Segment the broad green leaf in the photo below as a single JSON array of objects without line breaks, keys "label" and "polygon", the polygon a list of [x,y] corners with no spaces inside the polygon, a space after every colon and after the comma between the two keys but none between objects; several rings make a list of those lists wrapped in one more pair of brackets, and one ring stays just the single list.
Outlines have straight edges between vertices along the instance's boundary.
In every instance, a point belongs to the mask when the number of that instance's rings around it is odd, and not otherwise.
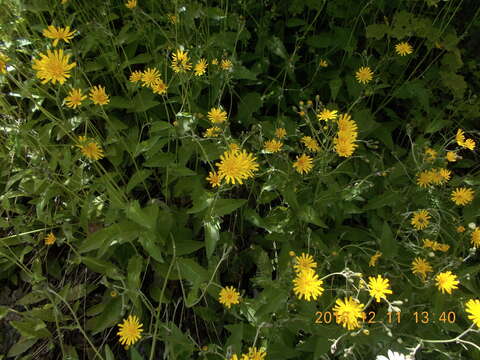
[{"label": "broad green leaf", "polygon": [[389,27],[385,24],[371,24],[366,27],[366,37],[369,38],[376,38],[374,39],[379,40],[382,38],[388,33],[389,29]]},{"label": "broad green leaf", "polygon": [[152,170],[139,170],[131,177],[127,185],[126,190],[128,192],[129,192],[134,188],[141,183],[146,179],[152,174]]},{"label": "broad green leaf", "polygon": [[106,344],[105,347],[105,359],[108,360],[115,360],[114,354],[113,353],[110,348],[108,344]]},{"label": "broad green leaf", "polygon": [[338,77],[329,81],[329,84],[331,93],[331,97],[334,102],[342,85],[342,79]]},{"label": "broad green leaf", "polygon": [[86,328],[94,335],[107,329],[115,326],[121,321],[122,315],[122,298],[118,296],[114,298],[110,298],[108,304],[100,314],[88,320],[86,324]]},{"label": "broad green leaf", "polygon": [[178,267],[179,276],[183,279],[190,281],[194,286],[200,286],[202,282],[208,282],[208,272],[193,259],[181,258],[177,258],[176,263]]},{"label": "broad green leaf", "polygon": [[46,325],[45,322],[40,319],[31,318],[25,319],[18,321],[11,321],[10,323],[14,328],[18,330],[23,337],[30,338],[42,338],[51,337],[51,334]]},{"label": "broad green leaf", "polygon": [[164,239],[157,232],[153,233],[153,232],[146,231],[141,233],[139,237],[139,241],[148,256],[150,256],[158,262],[163,263],[164,261],[162,254],[162,248],[164,243]]},{"label": "broad green leaf", "polygon": [[219,237],[220,224],[218,218],[214,218],[209,221],[204,223],[205,240],[205,244],[206,248],[207,258],[210,259],[215,249],[216,245],[219,240],[220,236]]},{"label": "broad green leaf", "polygon": [[121,280],[124,278],[121,274],[117,267],[111,263],[107,261],[98,259],[93,257],[81,257],[81,261],[91,270],[116,280]]},{"label": "broad green leaf", "polygon": [[217,216],[223,216],[228,214],[239,208],[245,204],[247,200],[243,199],[218,199],[213,203],[212,210],[212,215]]},{"label": "broad green leaf", "polygon": [[158,205],[154,204],[151,204],[146,207],[142,209],[139,204],[138,199],[130,203],[126,210],[126,214],[127,218],[148,229],[152,231],[156,229],[157,222],[159,209]]},{"label": "broad green leaf", "polygon": [[380,250],[385,257],[386,258],[392,258],[396,256],[398,249],[398,245],[395,240],[391,229],[388,223],[384,222],[383,226],[382,233],[380,240]]},{"label": "broad green leaf", "polygon": [[140,280],[141,272],[143,269],[143,258],[138,255],[133,255],[129,260],[127,270],[127,284],[129,289],[132,293],[137,294],[140,289]]},{"label": "broad green leaf", "polygon": [[34,345],[39,339],[37,338],[32,339],[30,338],[21,337],[18,342],[13,345],[10,349],[7,355],[7,357],[14,357],[22,354]]}]

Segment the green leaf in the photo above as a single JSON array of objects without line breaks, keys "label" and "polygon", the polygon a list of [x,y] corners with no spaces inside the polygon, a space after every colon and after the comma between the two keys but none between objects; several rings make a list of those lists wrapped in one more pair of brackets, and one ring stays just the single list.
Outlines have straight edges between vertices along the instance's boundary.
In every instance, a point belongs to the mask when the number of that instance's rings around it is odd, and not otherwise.
[{"label": "green leaf", "polygon": [[139,170],[131,177],[127,185],[126,190],[128,192],[129,192],[139,184],[143,182],[146,179],[152,174],[152,170]]},{"label": "green leaf", "polygon": [[331,96],[332,100],[335,100],[342,85],[342,79],[338,77],[329,81],[329,84],[331,92]]},{"label": "green leaf", "polygon": [[220,238],[219,234],[220,224],[218,218],[214,218],[209,221],[204,223],[205,240],[205,244],[206,248],[207,258],[210,259],[215,249],[216,245]]},{"label": "green leaf", "polygon": [[122,297],[119,296],[114,298],[110,298],[108,304],[100,314],[88,320],[86,324],[86,328],[91,331],[93,335],[94,335],[105,330],[105,329],[113,327],[118,324],[121,319],[122,315]]},{"label": "green leaf", "polygon": [[371,210],[381,208],[385,206],[389,206],[392,207],[397,206],[400,200],[400,196],[402,196],[397,193],[393,192],[387,192],[375,197],[368,202],[363,208],[364,211],[369,210]]},{"label": "green leaf", "polygon": [[197,262],[192,259],[182,258],[177,258],[176,261],[178,268],[179,276],[183,279],[190,281],[194,286],[200,286],[202,282],[208,282],[208,272],[201,266]]},{"label": "green leaf", "polygon": [[7,357],[14,357],[22,354],[34,345],[38,340],[37,338],[33,339],[22,337],[21,336],[20,340],[11,347],[7,355]]},{"label": "green leaf", "polygon": [[217,216],[223,216],[228,214],[239,208],[245,204],[247,200],[245,199],[218,199],[213,203],[212,214],[212,215]]},{"label": "green leaf", "polygon": [[51,337],[51,334],[46,325],[45,322],[40,319],[31,318],[29,319],[24,319],[20,321],[11,321],[10,323],[14,328],[18,330],[23,337],[30,338],[37,338],[35,339],[42,338]]},{"label": "green leaf", "polygon": [[113,353],[110,348],[108,344],[106,344],[105,347],[105,359],[108,360],[115,360],[114,354]]},{"label": "green leaf", "polygon": [[380,250],[385,257],[387,258],[391,258],[395,257],[398,251],[398,245],[394,239],[394,237],[391,229],[388,223],[384,222],[382,230],[382,233],[380,241]]},{"label": "green leaf", "polygon": [[241,98],[239,103],[238,120],[247,124],[253,123],[252,118],[252,114],[257,111],[262,107],[263,104],[262,95],[256,92],[250,92]]},{"label": "green leaf", "polygon": [[128,288],[132,293],[137,294],[140,289],[140,278],[141,272],[143,268],[143,261],[142,257],[138,255],[133,255],[129,260],[127,270],[127,284]]},{"label": "green leaf", "polygon": [[81,260],[87,267],[93,271],[100,273],[109,277],[116,280],[123,280],[123,277],[117,267],[111,263],[107,261],[98,259],[93,257],[82,257]]},{"label": "green leaf", "polygon": [[141,233],[139,237],[139,241],[142,246],[148,255],[157,261],[163,264],[164,260],[162,254],[162,247],[164,243],[164,240],[158,232],[152,232],[146,231]]},{"label": "green leaf", "polygon": [[385,24],[371,24],[366,27],[366,37],[369,38],[374,38],[378,40],[379,40],[388,33],[389,29],[389,27]]},{"label": "green leaf", "polygon": [[136,200],[129,204],[126,210],[126,214],[127,218],[133,221],[147,229],[152,230],[152,231],[156,229],[159,210],[158,204],[151,204],[141,210],[138,200]]}]

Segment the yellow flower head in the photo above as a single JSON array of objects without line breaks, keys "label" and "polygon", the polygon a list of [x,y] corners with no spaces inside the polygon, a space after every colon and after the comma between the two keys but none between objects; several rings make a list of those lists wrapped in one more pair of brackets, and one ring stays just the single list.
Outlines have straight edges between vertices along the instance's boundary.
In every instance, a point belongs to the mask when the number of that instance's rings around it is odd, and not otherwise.
[{"label": "yellow flower head", "polygon": [[431,217],[428,211],[426,210],[420,210],[416,212],[415,212],[411,221],[411,223],[417,231],[418,230],[422,230],[426,228],[429,224],[429,220]]},{"label": "yellow flower head", "polygon": [[82,95],[82,90],[80,89],[71,89],[67,97],[64,99],[65,101],[66,106],[72,108],[76,108],[81,105],[82,101],[87,98],[85,95]]},{"label": "yellow flower head", "polygon": [[473,139],[466,139],[464,143],[464,147],[468,149],[473,151],[475,148],[476,143],[475,142]]},{"label": "yellow flower head", "polygon": [[104,157],[103,152],[103,151],[98,144],[94,141],[89,140],[86,138],[82,136],[80,136],[78,140],[79,144],[75,146],[79,147],[83,155],[88,158],[92,160],[98,160]]},{"label": "yellow flower head", "polygon": [[476,299],[471,299],[465,304],[466,308],[466,312],[469,313],[468,319],[472,320],[473,323],[479,328],[480,328],[480,300]]},{"label": "yellow flower head", "polygon": [[480,227],[476,227],[474,231],[472,232],[471,237],[471,242],[475,247],[480,248]]},{"label": "yellow flower head", "polygon": [[438,154],[437,151],[431,148],[427,148],[425,151],[425,155],[427,159],[427,161],[434,161],[437,157]]},{"label": "yellow flower head", "polygon": [[296,256],[295,260],[296,264],[294,266],[295,271],[298,273],[305,270],[313,269],[317,267],[317,263],[314,261],[313,257],[309,254],[302,253],[301,256]]},{"label": "yellow flower head", "polygon": [[257,159],[251,154],[248,154],[245,150],[241,151],[227,151],[219,157],[221,161],[216,164],[220,178],[226,180],[227,184],[235,184],[236,183],[243,184],[243,180],[250,178],[254,176],[254,172],[258,170],[258,165],[255,160]]},{"label": "yellow flower head", "polygon": [[230,309],[232,304],[238,304],[240,300],[240,293],[230,286],[227,286],[220,291],[219,298],[219,302],[224,305],[228,308]]},{"label": "yellow flower head", "polygon": [[52,245],[56,242],[56,238],[54,234],[51,231],[44,239],[44,240],[45,245]]},{"label": "yellow flower head", "polygon": [[458,288],[459,281],[457,280],[457,276],[451,273],[451,271],[446,271],[448,272],[443,272],[438,274],[435,279],[436,279],[436,284],[438,288],[442,293],[446,292],[451,295],[451,291]]},{"label": "yellow flower head", "polygon": [[433,172],[429,170],[425,170],[417,175],[417,184],[421,187],[426,187],[433,183],[434,177],[434,172]]},{"label": "yellow flower head", "polygon": [[189,71],[191,69],[191,65],[189,62],[189,58],[187,53],[182,50],[177,50],[176,52],[172,54],[172,69],[177,73]]},{"label": "yellow flower head", "polygon": [[302,154],[299,158],[298,155],[296,160],[293,164],[293,166],[297,172],[301,174],[310,172],[312,170],[313,166],[313,159],[309,156],[305,154]]},{"label": "yellow flower head", "polygon": [[283,145],[283,143],[277,140],[273,139],[273,140],[266,141],[264,145],[265,150],[268,152],[274,153],[280,151]]},{"label": "yellow flower head", "polygon": [[340,115],[337,122],[338,128],[338,136],[340,137],[351,138],[355,140],[358,134],[358,128],[354,120],[352,120],[350,115],[348,114],[344,114]]},{"label": "yellow flower head", "polygon": [[131,73],[129,79],[130,82],[137,82],[141,80],[142,80],[143,74],[143,72],[136,70]]},{"label": "yellow flower head", "polygon": [[211,62],[212,65],[218,65],[218,59],[214,58]]},{"label": "yellow flower head", "polygon": [[451,171],[445,168],[443,168],[438,170],[438,173],[442,180],[442,183],[447,181],[450,180],[451,176]]},{"label": "yellow flower head", "polygon": [[232,143],[228,145],[228,149],[231,151],[239,151],[240,149],[240,148],[236,143]]},{"label": "yellow flower head", "polygon": [[127,2],[125,4],[126,7],[130,9],[132,9],[136,7],[137,5],[137,0],[127,0]]},{"label": "yellow flower head", "polygon": [[275,131],[275,136],[279,139],[283,139],[286,135],[287,134],[285,129],[283,128],[277,128]]},{"label": "yellow flower head", "polygon": [[205,131],[203,136],[206,137],[216,137],[221,133],[221,129],[218,127],[210,127]]},{"label": "yellow flower head", "polygon": [[451,199],[455,204],[459,206],[466,205],[473,201],[474,195],[474,193],[472,189],[463,187],[461,188],[456,188],[451,194]]},{"label": "yellow flower head", "polygon": [[227,113],[223,110],[220,108],[212,108],[208,113],[208,118],[212,123],[217,124],[225,122],[227,118]]},{"label": "yellow flower head", "polygon": [[248,356],[244,359],[241,360],[264,360],[265,356],[267,355],[265,351],[262,349],[258,349],[255,347],[249,347],[249,349]]},{"label": "yellow flower head", "polygon": [[335,307],[332,309],[334,313],[336,320],[336,324],[341,324],[349,330],[353,330],[360,327],[358,320],[359,318],[363,318],[363,311],[364,305],[357,300],[350,297],[343,299],[337,299]]},{"label": "yellow flower head", "polygon": [[209,181],[212,187],[218,187],[221,185],[221,181],[220,177],[217,172],[213,171],[211,171],[210,173],[209,171],[209,176],[205,179],[208,181]]},{"label": "yellow flower head", "polygon": [[94,86],[90,89],[89,96],[90,100],[95,104],[100,105],[104,105],[109,103],[109,96],[107,95],[104,87],[100,85],[96,86]]},{"label": "yellow flower head", "polygon": [[165,95],[167,92],[168,87],[164,82],[162,79],[160,79],[151,86],[151,88],[155,94]]},{"label": "yellow flower head", "polygon": [[375,251],[377,252],[373,255],[371,257],[369,261],[369,267],[373,267],[377,265],[376,264],[378,260],[382,255],[383,254],[379,251]]},{"label": "yellow flower head", "polygon": [[457,132],[456,137],[456,141],[458,145],[463,147],[465,142],[465,138],[464,133],[462,129],[458,129]]},{"label": "yellow flower head", "polygon": [[68,26],[64,28],[58,27],[58,28],[52,25],[51,25],[44,29],[43,32],[43,36],[47,38],[54,39],[53,43],[53,47],[56,47],[60,39],[68,43],[74,36],[75,30],[71,31],[70,32],[70,27]]},{"label": "yellow flower head", "polygon": [[432,272],[433,272],[433,268],[432,267],[428,261],[422,258],[421,258],[416,257],[413,261],[411,265],[413,265],[411,267],[413,274],[420,275],[424,281],[426,279],[427,273]]},{"label": "yellow flower head", "polygon": [[317,115],[318,120],[322,120],[326,121],[330,120],[334,120],[336,119],[338,115],[337,112],[339,111],[335,110],[329,110],[325,108],[324,110],[323,110],[319,113]]},{"label": "yellow flower head", "polygon": [[293,280],[294,288],[293,290],[296,296],[300,299],[304,298],[306,301],[315,300],[323,294],[324,288],[322,287],[323,281],[317,277],[319,276],[311,269],[301,270],[297,275],[297,277]]},{"label": "yellow flower head", "polygon": [[353,153],[358,146],[351,137],[347,136],[341,137],[342,136],[338,136],[334,138],[334,149],[336,153],[340,156],[345,157],[349,157],[353,155]]},{"label": "yellow flower head", "polygon": [[373,79],[373,74],[372,70],[368,67],[360,67],[356,73],[356,78],[358,82],[365,84],[369,82]]},{"label": "yellow flower head", "polygon": [[322,59],[319,61],[319,66],[322,67],[328,67],[328,62],[326,60]]},{"label": "yellow flower head", "polygon": [[65,55],[62,49],[58,50],[47,50],[47,55],[40,53],[40,59],[34,59],[34,63],[32,66],[33,69],[37,71],[36,77],[43,80],[42,83],[44,84],[50,81],[54,84],[58,81],[62,85],[66,79],[70,77],[70,70],[77,65],[75,62],[69,64],[68,61],[70,55]]},{"label": "yellow flower head", "polygon": [[392,290],[389,289],[389,280],[387,279],[382,278],[382,276],[378,274],[377,278],[371,277],[369,277],[370,296],[375,297],[376,301],[380,303],[380,299],[386,299],[386,295],[388,294],[392,294]]},{"label": "yellow flower head", "polygon": [[161,80],[160,74],[158,70],[154,68],[147,68],[143,73],[141,79],[142,82],[142,86],[149,87],[153,87],[154,84]]},{"label": "yellow flower head", "polygon": [[194,67],[194,72],[195,76],[200,76],[205,74],[206,72],[207,67],[207,63],[206,59],[202,58],[201,58]]},{"label": "yellow flower head", "polygon": [[7,56],[2,53],[0,53],[0,73],[7,73],[6,66],[6,64],[9,59]]},{"label": "yellow flower head", "polygon": [[309,150],[313,152],[316,152],[320,150],[319,144],[318,144],[316,140],[309,136],[306,136],[302,137],[301,141],[307,148]]},{"label": "yellow flower head", "polygon": [[466,231],[464,230],[466,230],[464,226],[461,225],[457,227],[456,230],[458,233],[462,233]]},{"label": "yellow flower head", "polygon": [[395,49],[398,55],[403,56],[410,54],[413,52],[413,48],[411,46],[408,42],[401,42],[395,46]]},{"label": "yellow flower head", "polygon": [[123,345],[130,346],[137,342],[141,337],[141,333],[143,332],[142,325],[139,321],[138,317],[134,315],[129,315],[127,319],[124,319],[123,323],[118,325],[119,329],[120,329],[117,334],[120,337],[119,342]]},{"label": "yellow flower head", "polygon": [[457,160],[457,156],[455,152],[449,151],[448,151],[446,155],[446,157],[447,161],[451,162],[455,162]]},{"label": "yellow flower head", "polygon": [[222,61],[221,59],[220,67],[224,70],[229,70],[231,69],[233,65],[231,61],[228,59],[223,59]]}]

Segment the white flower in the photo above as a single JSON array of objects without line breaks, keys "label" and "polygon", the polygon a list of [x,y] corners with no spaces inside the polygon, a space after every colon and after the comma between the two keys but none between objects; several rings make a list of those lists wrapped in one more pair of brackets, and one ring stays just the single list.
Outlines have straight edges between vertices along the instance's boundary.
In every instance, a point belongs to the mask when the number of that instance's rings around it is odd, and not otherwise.
[{"label": "white flower", "polygon": [[390,351],[392,350],[388,350],[388,358],[382,355],[378,355],[376,358],[376,360],[408,360],[409,358],[402,354],[395,352]]}]

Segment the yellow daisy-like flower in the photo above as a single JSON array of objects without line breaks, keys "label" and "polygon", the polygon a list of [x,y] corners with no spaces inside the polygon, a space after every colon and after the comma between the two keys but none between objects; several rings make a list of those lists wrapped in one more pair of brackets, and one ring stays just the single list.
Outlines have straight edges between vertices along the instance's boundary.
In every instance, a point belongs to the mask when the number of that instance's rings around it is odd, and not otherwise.
[{"label": "yellow daisy-like flower", "polygon": [[205,131],[203,136],[206,137],[218,137],[221,132],[221,129],[218,127],[210,127]]},{"label": "yellow daisy-like flower", "polygon": [[422,258],[421,258],[416,257],[413,261],[411,265],[413,265],[411,267],[413,274],[420,275],[425,282],[426,276],[427,278],[427,273],[432,272],[433,272],[433,268],[432,267],[428,261]]},{"label": "yellow daisy-like flower", "polygon": [[205,179],[209,181],[212,187],[218,187],[221,185],[221,181],[220,177],[217,172],[213,171],[211,171],[210,173],[209,171],[209,176]]},{"label": "yellow daisy-like flower", "polygon": [[92,160],[98,160],[104,157],[103,152],[103,151],[95,141],[88,140],[86,137],[82,136],[78,137],[79,145],[75,145],[80,148],[83,155]]},{"label": "yellow daisy-like flower", "polygon": [[466,312],[470,314],[468,317],[479,329],[480,327],[480,300],[476,299],[471,299],[465,304],[466,308]]},{"label": "yellow daisy-like flower", "polygon": [[383,254],[379,251],[375,251],[377,252],[373,255],[371,257],[369,261],[369,267],[373,267],[377,265],[376,264],[378,260],[382,255]]},{"label": "yellow daisy-like flower", "polygon": [[417,175],[417,184],[421,187],[426,187],[433,183],[433,175],[432,171],[426,170]]},{"label": "yellow daisy-like flower", "polygon": [[457,156],[455,152],[449,151],[448,151],[446,155],[446,157],[447,161],[451,162],[455,162],[457,160]]},{"label": "yellow daisy-like flower", "polygon": [[207,67],[207,63],[206,59],[202,58],[201,58],[194,67],[194,72],[195,76],[200,76],[205,74],[206,72]]},{"label": "yellow daisy-like flower", "polygon": [[310,172],[312,170],[313,166],[313,159],[309,156],[305,154],[303,154],[299,157],[298,155],[296,160],[293,164],[293,166],[297,172],[301,174]]},{"label": "yellow daisy-like flower", "polygon": [[143,73],[141,79],[142,82],[142,86],[149,87],[153,87],[154,84],[161,80],[160,74],[158,70],[154,68],[147,68]]},{"label": "yellow daisy-like flower", "polygon": [[426,248],[432,248],[432,250],[436,242],[434,242],[429,239],[423,239],[423,247]]},{"label": "yellow daisy-like flower", "polygon": [[334,120],[337,118],[338,114],[337,115],[338,111],[336,110],[331,110],[325,109],[321,111],[321,112],[317,114],[317,119],[320,120],[328,121],[329,120]]},{"label": "yellow daisy-like flower", "polygon": [[472,232],[471,237],[471,243],[476,247],[480,247],[480,228],[478,227]]},{"label": "yellow daisy-like flower", "polygon": [[294,289],[293,290],[296,296],[300,299],[304,298],[306,301],[315,300],[320,296],[321,296],[324,290],[322,286],[323,282],[318,276],[313,269],[308,269],[299,272],[296,278],[292,281],[294,285]]},{"label": "yellow daisy-like flower", "polygon": [[232,62],[228,59],[223,59],[220,64],[220,67],[224,70],[230,70],[233,66]]},{"label": "yellow daisy-like flower", "polygon": [[317,267],[317,263],[314,261],[313,257],[309,254],[302,253],[301,256],[296,256],[295,259],[296,264],[293,266],[296,272],[298,273],[305,270],[314,269]]},{"label": "yellow daisy-like flower", "polygon": [[264,359],[267,354],[263,349],[258,349],[258,351],[256,347],[249,347],[248,358],[247,356],[245,360],[264,360]]},{"label": "yellow daisy-like flower", "polygon": [[285,137],[287,134],[286,130],[283,128],[277,128],[275,131],[275,136],[280,139],[286,138]]},{"label": "yellow daisy-like flower", "polygon": [[268,152],[274,153],[280,151],[283,145],[283,143],[277,140],[273,139],[273,140],[266,141],[264,145],[265,150]]},{"label": "yellow daisy-like flower", "polygon": [[425,154],[427,158],[427,161],[434,161],[437,157],[438,154],[437,151],[431,148],[427,148],[425,151]]},{"label": "yellow daisy-like flower", "polygon": [[85,95],[82,95],[82,90],[80,89],[71,89],[68,95],[64,100],[67,107],[74,108],[76,108],[81,105],[82,101],[87,98]]},{"label": "yellow daisy-like flower", "polygon": [[447,252],[449,250],[450,246],[451,245],[435,242],[434,246],[433,247],[432,246],[433,250],[438,250],[443,252]]},{"label": "yellow daisy-like flower", "polygon": [[248,154],[245,150],[241,151],[227,151],[222,155],[220,157],[220,162],[216,164],[220,178],[226,180],[227,184],[235,184],[236,183],[243,184],[243,180],[250,178],[254,176],[254,172],[258,170],[258,164],[256,163],[256,159],[252,154]]},{"label": "yellow daisy-like flower", "polygon": [[468,204],[472,201],[474,197],[474,193],[472,189],[463,187],[462,188],[458,188],[454,190],[451,194],[451,199],[455,204],[459,206],[463,206]]},{"label": "yellow daisy-like flower", "polygon": [[435,169],[431,170],[431,179],[433,184],[438,185],[442,184],[444,181],[444,180],[439,171]]},{"label": "yellow daisy-like flower", "polygon": [[381,275],[378,275],[377,278],[371,277],[369,277],[369,280],[370,296],[375,297],[376,301],[380,303],[380,299],[385,299],[386,301],[386,295],[388,294],[392,294],[393,292],[388,288],[390,287],[389,283],[389,279],[384,278],[383,279]]},{"label": "yellow daisy-like flower", "polygon": [[165,95],[167,92],[168,87],[164,82],[162,79],[160,79],[151,86],[151,88],[155,94]]},{"label": "yellow daisy-like flower", "polygon": [[225,122],[227,118],[227,113],[223,110],[220,108],[212,108],[208,113],[208,118],[212,123],[217,124]]},{"label": "yellow daisy-like flower", "polygon": [[214,58],[211,62],[212,65],[218,65],[218,59]]},{"label": "yellow daisy-like flower", "polygon": [[316,140],[309,136],[305,136],[303,137],[302,137],[301,141],[308,149],[309,150],[313,152],[316,152],[320,150],[320,147]]},{"label": "yellow daisy-like flower", "polygon": [[227,286],[220,291],[219,298],[219,302],[224,305],[229,309],[230,309],[232,304],[238,304],[240,300],[240,293],[237,291],[231,286]]},{"label": "yellow daisy-like flower", "polygon": [[426,228],[429,224],[429,220],[431,217],[428,211],[426,210],[420,210],[416,212],[415,212],[411,221],[411,223],[417,231],[418,230],[422,230]]},{"label": "yellow daisy-like flower", "polygon": [[129,79],[130,82],[136,82],[141,81],[144,74],[143,73],[143,72],[136,70],[131,73]]},{"label": "yellow daisy-like flower", "polygon": [[240,149],[240,148],[236,143],[232,143],[228,145],[228,149],[231,151],[239,151]]},{"label": "yellow daisy-like flower", "polygon": [[91,101],[95,104],[100,105],[104,105],[109,103],[109,97],[106,93],[105,87],[104,87],[100,85],[96,86],[93,86],[90,90],[89,97]]},{"label": "yellow daisy-like flower", "polygon": [[411,54],[413,51],[413,49],[411,45],[407,42],[401,42],[395,46],[395,49],[398,55],[403,56]]},{"label": "yellow daisy-like flower", "polygon": [[0,73],[7,73],[6,67],[7,61],[10,59],[7,56],[2,53],[0,53]]},{"label": "yellow daisy-like flower", "polygon": [[44,240],[45,245],[52,245],[56,242],[56,238],[54,234],[51,231],[44,239]]},{"label": "yellow daisy-like flower", "polygon": [[70,55],[64,55],[64,51],[61,49],[59,50],[47,50],[47,54],[40,54],[41,59],[34,59],[34,63],[32,66],[33,69],[37,71],[36,77],[43,80],[42,83],[44,84],[50,81],[54,84],[58,81],[62,85],[66,79],[70,77],[70,70],[77,65],[75,62],[69,64],[68,61]]},{"label": "yellow daisy-like flower", "polygon": [[123,345],[130,346],[137,342],[141,337],[142,330],[143,324],[140,323],[138,317],[134,315],[129,315],[127,319],[124,319],[123,323],[118,325],[119,329],[117,335],[120,337],[119,342]]},{"label": "yellow daisy-like flower", "polygon": [[326,60],[322,59],[319,61],[319,66],[322,67],[328,67],[328,62]]},{"label": "yellow daisy-like flower", "polygon": [[363,318],[363,311],[364,305],[357,300],[351,297],[343,299],[337,299],[335,307],[332,309],[334,313],[336,320],[336,324],[341,324],[349,330],[353,330],[360,327],[358,320]]},{"label": "yellow daisy-like flower", "polygon": [[70,41],[74,36],[75,30],[71,31],[70,32],[70,27],[68,26],[64,28],[58,27],[58,28],[52,25],[51,25],[44,29],[43,32],[43,36],[47,38],[54,39],[53,43],[53,47],[56,47],[60,39],[67,43],[71,42]]},{"label": "yellow daisy-like flower", "polygon": [[458,145],[463,147],[465,142],[465,138],[464,133],[462,129],[458,129],[457,132],[456,137],[456,141]]},{"label": "yellow daisy-like flower", "polygon": [[475,142],[473,139],[466,139],[464,143],[464,147],[468,149],[473,151],[475,148],[476,143]]},{"label": "yellow daisy-like flower", "polygon": [[173,70],[177,73],[184,72],[191,70],[191,65],[189,62],[189,58],[187,53],[182,50],[177,50],[176,52],[172,54],[172,64],[171,66]]},{"label": "yellow daisy-like flower", "polygon": [[354,120],[352,120],[350,115],[348,114],[343,114],[339,116],[337,123],[339,136],[344,137],[349,137],[354,139],[357,137],[358,129],[358,128]]},{"label": "yellow daisy-like flower", "polygon": [[439,170],[438,173],[442,179],[442,182],[446,182],[450,180],[451,176],[451,171],[445,168],[443,168]]},{"label": "yellow daisy-like flower", "polygon": [[466,231],[464,230],[466,230],[464,226],[461,225],[457,227],[456,230],[458,233],[462,233]]},{"label": "yellow daisy-like flower", "polygon": [[336,153],[340,156],[345,157],[349,157],[353,155],[353,153],[358,146],[358,145],[353,142],[350,138],[346,137],[335,137],[334,140],[334,149]]},{"label": "yellow daisy-like flower", "polygon": [[132,9],[136,7],[137,5],[137,0],[128,0],[125,4],[126,7],[130,9]]},{"label": "yellow daisy-like flower", "polygon": [[373,74],[372,70],[368,67],[361,67],[356,73],[356,77],[357,81],[363,84],[365,84],[369,82],[373,79]]},{"label": "yellow daisy-like flower", "polygon": [[451,273],[451,271],[446,271],[448,272],[443,272],[438,274],[435,279],[436,279],[436,284],[438,288],[442,293],[446,292],[451,295],[452,290],[457,289],[458,289],[459,280],[458,282],[457,277],[457,276]]}]

